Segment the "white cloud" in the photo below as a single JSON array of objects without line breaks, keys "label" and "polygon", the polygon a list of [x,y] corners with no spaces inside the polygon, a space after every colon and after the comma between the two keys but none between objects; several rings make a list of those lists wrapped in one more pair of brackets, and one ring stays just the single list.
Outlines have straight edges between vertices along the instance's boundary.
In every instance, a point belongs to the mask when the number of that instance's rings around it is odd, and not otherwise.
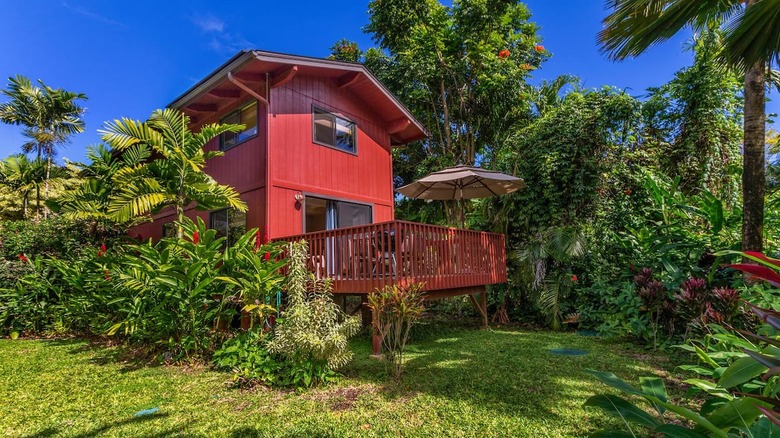
[{"label": "white cloud", "polygon": [[201,31],[207,33],[211,32],[222,33],[225,28],[225,22],[216,17],[210,15],[208,16],[204,16],[194,17],[192,21]]},{"label": "white cloud", "polygon": [[240,50],[252,48],[253,44],[238,33],[228,31],[227,26],[223,20],[211,14],[192,17],[191,22],[203,33],[210,37],[208,47],[212,50],[219,53],[232,54]]},{"label": "white cloud", "polygon": [[63,0],[62,6],[71,11],[78,14],[97,21],[101,22],[105,24],[122,27],[126,27],[125,24],[111,19],[97,13],[88,10],[82,7],[72,6]]}]

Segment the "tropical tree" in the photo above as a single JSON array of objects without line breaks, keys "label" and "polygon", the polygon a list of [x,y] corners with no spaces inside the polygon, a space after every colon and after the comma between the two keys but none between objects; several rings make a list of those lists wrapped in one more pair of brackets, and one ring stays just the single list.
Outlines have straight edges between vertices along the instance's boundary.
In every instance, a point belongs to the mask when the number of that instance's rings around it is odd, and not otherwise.
[{"label": "tropical tree", "polygon": [[[41,159],[29,160],[25,154],[18,154],[0,161],[0,184],[6,187],[15,193],[17,198],[21,196],[22,204],[21,208],[22,212],[22,219],[28,218],[29,198],[32,191],[39,191],[40,187],[45,184],[46,168],[45,164]],[[36,215],[40,207],[40,203],[36,203]]]},{"label": "tropical tree", "polygon": [[780,47],[780,2],[776,0],[710,0],[697,2],[686,0],[610,0],[606,3],[612,11],[604,20],[605,28],[597,35],[602,49],[612,60],[621,60],[639,55],[652,46],[670,38],[684,28],[691,27],[697,31],[706,29],[714,24],[725,23],[724,57],[744,71],[744,143],[742,183],[743,203],[742,250],[761,251],[763,246],[763,232],[765,185],[765,80],[768,63],[777,61]]},{"label": "tropical tree", "polygon": [[643,145],[658,162],[660,168],[671,178],[681,177],[680,189],[688,196],[706,189],[727,203],[729,207],[737,203],[739,190],[738,186],[739,152],[742,139],[742,112],[741,79],[732,69],[726,68],[719,57],[723,48],[721,31],[714,29],[706,31],[694,38],[692,45],[695,51],[694,62],[692,66],[681,69],[671,81],[659,87],[650,89],[650,96],[643,105],[643,112],[647,118]]},{"label": "tropical tree", "polygon": [[152,155],[146,145],[136,145],[126,149],[124,153],[118,154],[103,144],[88,147],[86,157],[90,164],[78,163],[68,163],[70,172],[80,177],[78,181],[71,189],[66,191],[59,198],[50,200],[48,204],[53,211],[68,219],[77,220],[90,220],[95,236],[99,227],[103,230],[116,224],[121,229],[125,229],[133,224],[135,217],[127,221],[116,221],[110,212],[111,202],[120,195],[122,188],[117,181],[123,173],[130,172],[142,165]]},{"label": "tropical tree", "polygon": [[[110,196],[107,215],[117,221],[125,222],[138,217],[157,213],[164,207],[174,207],[178,218],[177,234],[180,239],[183,235],[182,226],[185,208],[193,204],[196,208],[206,210],[229,207],[245,211],[246,205],[235,190],[228,186],[219,184],[203,171],[207,160],[224,154],[220,151],[204,151],[204,146],[211,140],[226,132],[237,132],[243,129],[243,125],[211,124],[203,126],[199,132],[193,133],[189,128],[190,118],[182,112],[175,109],[156,110],[145,123],[124,118],[107,124],[101,132],[103,141],[118,151],[133,156],[128,162],[133,164],[117,171],[112,178],[113,186],[119,190]],[[146,147],[151,154],[151,159],[139,163]]]},{"label": "tropical tree", "polygon": [[[86,99],[85,95],[64,90],[51,88],[39,80],[39,86],[33,85],[29,78],[19,75],[9,78],[8,88],[0,92],[11,100],[0,104],[0,121],[10,124],[23,126],[23,135],[29,139],[22,147],[25,153],[36,151],[37,159],[46,158],[44,189],[44,199],[49,200],[49,181],[51,176],[52,160],[56,153],[58,147],[68,142],[71,136],[84,131],[85,125],[81,117],[84,110],[76,101]],[[40,205],[40,187],[36,187],[36,203]]]},{"label": "tropical tree", "polygon": [[[502,145],[514,125],[527,123],[532,116],[528,97],[531,91],[526,82],[530,75],[549,55],[542,45],[528,8],[521,3],[491,0],[461,0],[445,5],[435,0],[382,0],[369,3],[370,21],[366,28],[378,46],[361,53],[356,46],[346,41],[340,41],[332,47],[332,58],[352,61],[362,54],[364,64],[407,104],[413,113],[431,132],[430,139],[405,147],[395,155],[396,184],[404,184],[431,171],[455,164],[478,164],[489,167],[496,150]],[[447,207],[450,220],[460,216],[459,204],[453,203]],[[431,218],[437,217],[432,213],[424,216]],[[416,204],[410,211],[419,210]]]}]

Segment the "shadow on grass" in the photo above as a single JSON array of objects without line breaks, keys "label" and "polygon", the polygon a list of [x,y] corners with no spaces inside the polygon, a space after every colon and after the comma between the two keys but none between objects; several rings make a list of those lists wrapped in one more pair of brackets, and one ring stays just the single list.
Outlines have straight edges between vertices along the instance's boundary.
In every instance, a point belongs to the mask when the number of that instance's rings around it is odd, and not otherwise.
[{"label": "shadow on grass", "polygon": [[70,347],[67,353],[75,355],[89,355],[89,362],[96,365],[109,365],[114,364],[119,365],[119,372],[129,372],[149,367],[156,367],[161,365],[159,362],[151,360],[147,352],[141,349],[121,344],[112,344],[108,340],[96,338],[98,339],[58,339],[47,341],[48,345]]},{"label": "shadow on grass", "polygon": [[[152,421],[162,419],[170,415],[164,413],[162,414],[157,414],[140,417],[135,417],[110,423],[105,424],[88,431],[75,435],[74,438],[91,438],[96,437],[113,429],[127,425]],[[62,432],[56,428],[50,427],[33,434],[25,436],[25,438],[44,438],[58,435]],[[141,435],[145,437],[169,436],[174,433],[183,429],[183,427],[176,427],[178,428],[156,432],[150,435]]]},{"label": "shadow on grass", "polygon": [[[392,383],[383,363],[365,358],[371,350],[366,338],[354,343],[356,359],[346,374],[383,386],[382,394],[389,401],[403,402],[416,393],[457,401],[462,401],[485,411],[555,422],[568,416],[567,411],[581,406],[586,399],[601,390],[593,378],[583,372],[587,368],[611,371],[621,375],[637,373],[637,363],[624,356],[622,348],[591,338],[584,338],[572,333],[556,333],[505,328],[490,330],[460,327],[453,329],[430,326],[408,344],[403,377],[401,384]],[[587,350],[589,355],[577,357],[552,355],[549,349],[574,348]]]}]

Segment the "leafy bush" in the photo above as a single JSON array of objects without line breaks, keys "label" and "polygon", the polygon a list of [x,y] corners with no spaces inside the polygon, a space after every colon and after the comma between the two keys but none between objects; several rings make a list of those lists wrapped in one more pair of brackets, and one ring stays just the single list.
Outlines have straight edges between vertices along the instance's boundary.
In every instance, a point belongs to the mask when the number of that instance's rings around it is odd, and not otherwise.
[{"label": "leafy bush", "polygon": [[425,309],[423,303],[423,285],[418,283],[405,287],[394,285],[389,285],[368,295],[368,302],[373,314],[373,325],[374,333],[379,336],[386,351],[385,356],[392,365],[393,375],[396,379],[400,379],[403,368],[403,354],[410,335],[411,328],[420,317]]},{"label": "leafy bush", "polygon": [[19,254],[24,254],[28,257],[42,256],[53,257],[69,257],[96,242],[100,243],[107,239],[113,239],[121,235],[118,230],[107,229],[103,227],[95,228],[96,224],[85,221],[76,221],[65,219],[61,217],[53,217],[38,222],[28,221],[6,221],[0,222],[0,258],[7,260],[17,260]]},{"label": "leafy bush", "polygon": [[269,351],[278,355],[295,368],[294,379],[296,386],[300,382],[306,387],[325,380],[337,369],[347,364],[352,358],[352,354],[348,347],[348,339],[360,330],[360,323],[358,319],[345,315],[332,299],[330,282],[317,280],[307,271],[308,248],[305,241],[289,245],[289,263],[286,288],[288,304],[276,326],[273,339],[268,344]]},{"label": "leafy bush", "polygon": [[[265,268],[266,277],[257,280],[276,284],[282,262],[265,261],[263,256],[251,250],[255,229],[240,238],[231,250],[223,252],[224,238],[217,238],[217,231],[207,228],[200,218],[196,224],[187,219],[181,223],[185,234],[183,239],[174,238],[164,239],[155,244],[151,243],[136,245],[119,261],[112,272],[116,274],[117,293],[113,301],[118,321],[109,329],[108,334],[122,334],[132,341],[166,348],[170,358],[189,358],[201,356],[213,350],[224,332],[220,329],[238,313],[234,303],[240,302],[240,295],[230,283],[217,281],[228,270],[228,275],[252,263]],[[278,255],[279,251],[272,244],[263,250]],[[242,260],[234,260],[229,257],[240,253]]]},{"label": "leafy bush", "polygon": [[233,372],[236,384],[241,387],[249,387],[259,383],[275,386],[288,386],[293,384],[293,371],[290,366],[281,361],[277,361],[267,350],[267,344],[270,338],[269,334],[256,328],[246,331],[242,331],[235,336],[225,341],[213,354],[212,361],[218,369]]},{"label": "leafy bush", "polygon": [[[698,412],[669,402],[662,379],[654,377],[640,379],[641,386],[638,390],[610,373],[588,371],[604,383],[630,396],[638,396],[656,412],[654,417],[625,398],[611,395],[595,395],[584,404],[599,408],[622,419],[630,434],[635,435],[631,425],[639,425],[666,436],[711,436],[715,437],[748,436],[775,436],[780,433],[780,414],[776,411],[780,406],[780,331],[780,312],[751,306],[751,310],[766,325],[757,332],[738,330],[734,333],[715,325],[709,327],[714,332],[701,343],[694,341],[687,349],[696,353],[701,364],[683,366],[686,370],[695,372],[704,379],[694,378],[684,381],[694,389],[689,393],[701,392],[707,396]],[[759,253],[742,253],[725,251],[718,255],[736,254],[753,260],[761,264],[736,264],[730,266],[776,285],[780,284],[780,275],[773,270],[780,270],[780,260],[770,259]],[[700,281],[692,281],[683,287],[681,294],[690,295],[687,299],[693,303],[694,312],[687,316],[702,312],[720,312],[706,305],[707,301],[697,298],[707,292],[706,284]],[[694,428],[690,429],[667,418],[667,410],[693,424]],[[717,297],[732,306],[734,299],[734,293],[716,289]],[[629,436],[624,432],[607,431],[599,433],[604,436]]]}]

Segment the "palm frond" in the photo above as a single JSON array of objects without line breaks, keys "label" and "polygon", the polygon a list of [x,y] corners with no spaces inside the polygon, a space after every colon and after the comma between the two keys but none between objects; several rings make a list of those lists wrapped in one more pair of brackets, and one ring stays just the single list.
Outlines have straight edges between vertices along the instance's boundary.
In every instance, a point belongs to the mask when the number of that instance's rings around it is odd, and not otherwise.
[{"label": "palm frond", "polygon": [[758,63],[766,64],[771,62],[777,64],[780,57],[780,0],[761,0],[746,8],[743,14],[725,25],[726,35],[725,39],[726,55],[729,61],[743,69]]},{"label": "palm frond", "polygon": [[603,21],[604,29],[597,34],[597,39],[600,45],[600,51],[613,60],[622,60],[637,56],[653,46],[671,38],[684,28],[691,27],[697,30],[716,25],[737,15],[742,6],[740,0],[608,0],[607,7],[613,10]]}]

